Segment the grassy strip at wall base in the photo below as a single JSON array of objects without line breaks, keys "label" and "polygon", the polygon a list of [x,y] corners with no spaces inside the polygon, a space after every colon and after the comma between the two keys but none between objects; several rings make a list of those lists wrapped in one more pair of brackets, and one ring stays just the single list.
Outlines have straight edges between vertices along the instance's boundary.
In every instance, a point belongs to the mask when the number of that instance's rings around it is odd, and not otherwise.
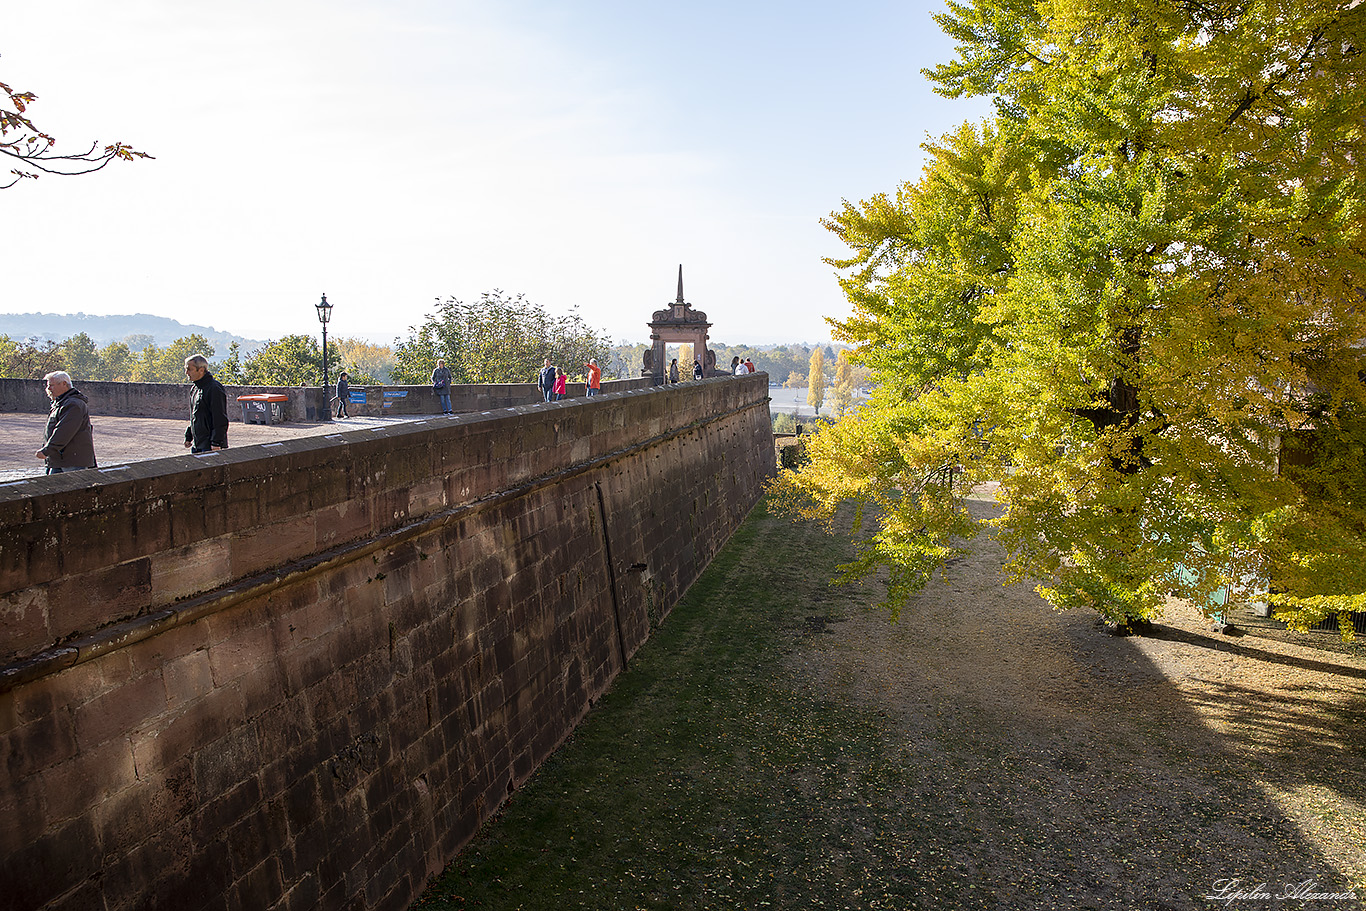
[{"label": "grassy strip at wall base", "polygon": [[[812,526],[769,515],[762,502],[574,735],[446,871],[415,909],[526,908],[842,907],[859,880],[882,892],[898,893],[897,850],[891,843],[872,849],[883,861],[847,869],[841,857],[877,827],[864,794],[886,771],[878,726],[798,688],[782,659],[805,637],[816,635],[861,597],[859,588],[829,588],[836,563],[848,558],[848,545]],[[832,800],[841,823],[813,825],[812,806]]]}]

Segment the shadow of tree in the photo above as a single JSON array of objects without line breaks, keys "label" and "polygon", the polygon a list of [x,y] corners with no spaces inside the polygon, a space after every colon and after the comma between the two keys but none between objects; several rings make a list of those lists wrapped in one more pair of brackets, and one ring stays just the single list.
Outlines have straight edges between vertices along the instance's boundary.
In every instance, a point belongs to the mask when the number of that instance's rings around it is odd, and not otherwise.
[{"label": "shadow of tree", "polygon": [[1186,695],[1187,700],[1198,709],[1201,716],[1213,720],[1221,736],[1230,741],[1240,754],[1258,760],[1275,779],[1283,781],[1299,779],[1324,785],[1355,801],[1366,802],[1366,783],[1359,773],[1366,761],[1366,688],[1338,689],[1314,683],[1288,685],[1275,692],[1231,683],[1219,683]]},{"label": "shadow of tree", "polygon": [[[898,719],[892,739],[897,758],[884,773],[897,802],[886,805],[883,824],[916,835],[909,850],[917,865],[935,869],[935,890],[962,908],[1200,908],[1210,906],[1359,908],[1356,897],[1327,901],[1293,897],[1306,882],[1317,892],[1344,893],[1366,882],[1357,815],[1366,787],[1360,777],[1366,716],[1366,670],[1346,664],[1267,650],[1166,626],[1144,639],[1117,638],[1102,631],[1090,614],[1054,611],[1025,586],[1002,588],[1002,550],[980,537],[967,556],[917,596],[894,628],[875,615],[836,626],[846,642],[831,650],[829,682],[848,700]],[[1210,682],[1212,662],[1244,662],[1230,680]],[[1267,898],[1229,900],[1233,893],[1266,883]],[[1325,802],[1317,811],[1304,796]],[[982,517],[995,509],[975,504]]]},{"label": "shadow of tree", "polygon": [[1208,636],[1155,623],[1146,637],[1185,643],[1190,645],[1304,670],[1357,679],[1366,680],[1366,668],[1326,660],[1314,659],[1261,649],[1221,637]]}]

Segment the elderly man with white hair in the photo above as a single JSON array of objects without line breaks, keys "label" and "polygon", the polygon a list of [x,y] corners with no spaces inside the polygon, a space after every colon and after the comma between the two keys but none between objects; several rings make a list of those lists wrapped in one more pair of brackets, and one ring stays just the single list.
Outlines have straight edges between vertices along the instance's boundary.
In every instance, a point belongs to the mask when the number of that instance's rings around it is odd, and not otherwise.
[{"label": "elderly man with white hair", "polygon": [[74,387],[70,375],[62,370],[45,375],[46,392],[52,403],[43,447],[36,452],[36,456],[46,460],[48,474],[96,467],[92,427],[88,411],[88,398]]},{"label": "elderly man with white hair", "polygon": [[208,360],[201,354],[195,354],[185,360],[185,373],[195,387],[191,395],[190,422],[185,432],[184,445],[195,454],[228,448],[227,433],[228,429],[227,398],[225,387],[215,379],[208,369]]}]

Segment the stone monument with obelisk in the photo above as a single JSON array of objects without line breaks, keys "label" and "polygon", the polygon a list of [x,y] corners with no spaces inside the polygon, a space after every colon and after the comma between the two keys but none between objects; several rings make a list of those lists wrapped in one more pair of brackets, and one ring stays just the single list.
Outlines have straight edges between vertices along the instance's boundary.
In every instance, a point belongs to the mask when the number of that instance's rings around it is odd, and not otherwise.
[{"label": "stone monument with obelisk", "polygon": [[[652,347],[644,352],[641,376],[652,376],[654,385],[664,385],[667,369],[666,346],[670,343],[692,344],[695,356],[703,366],[704,376],[716,376],[715,356],[707,346],[708,330],[712,325],[703,312],[693,309],[684,299],[682,266],[680,263],[676,299],[669,308],[655,311],[650,323]],[[680,364],[680,378],[692,378],[692,364]]]}]

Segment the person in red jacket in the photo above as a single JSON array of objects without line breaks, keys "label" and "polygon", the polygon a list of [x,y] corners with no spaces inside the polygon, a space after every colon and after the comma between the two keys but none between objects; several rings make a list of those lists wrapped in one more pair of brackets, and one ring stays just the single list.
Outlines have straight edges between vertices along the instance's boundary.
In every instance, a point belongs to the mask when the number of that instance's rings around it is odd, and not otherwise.
[{"label": "person in red jacket", "polygon": [[585,366],[587,373],[587,395],[592,396],[600,394],[601,390],[601,371],[596,363],[596,359],[591,359]]}]

